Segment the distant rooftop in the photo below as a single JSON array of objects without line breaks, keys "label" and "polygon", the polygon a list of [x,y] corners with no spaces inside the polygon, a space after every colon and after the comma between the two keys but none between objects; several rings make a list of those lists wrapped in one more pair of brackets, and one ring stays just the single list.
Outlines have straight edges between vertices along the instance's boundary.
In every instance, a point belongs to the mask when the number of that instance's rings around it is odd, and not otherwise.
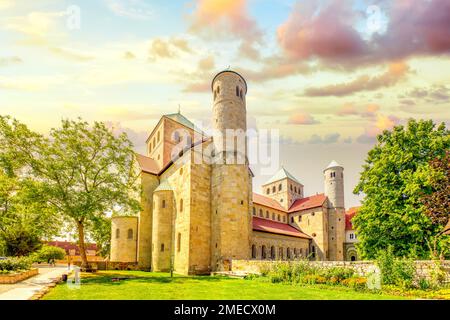
[{"label": "distant rooftop", "polygon": [[199,128],[193,123],[183,115],[179,112],[176,113],[175,113],[164,115],[164,116],[181,124],[199,133],[203,134],[203,131]]},{"label": "distant rooftop", "polygon": [[298,180],[283,167],[277,172],[277,173],[264,184],[265,185],[281,180],[288,178],[294,181],[299,184],[302,184]]}]

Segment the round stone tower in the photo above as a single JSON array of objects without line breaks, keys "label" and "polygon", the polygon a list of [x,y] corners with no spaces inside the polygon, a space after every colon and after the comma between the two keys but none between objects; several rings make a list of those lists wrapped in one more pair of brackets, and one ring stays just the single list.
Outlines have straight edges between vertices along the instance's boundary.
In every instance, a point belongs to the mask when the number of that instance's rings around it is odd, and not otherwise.
[{"label": "round stone tower", "polygon": [[328,260],[335,261],[340,261],[344,260],[345,221],[344,185],[344,173],[343,175],[344,168],[335,161],[333,160],[324,171],[324,190],[329,202],[328,209],[328,233],[329,251],[327,257]]},{"label": "round stone tower", "polygon": [[137,239],[138,221],[138,217],[130,216],[118,216],[112,218],[111,241],[111,254],[110,261],[113,262],[136,263],[137,259]]},{"label": "round stone tower", "polygon": [[154,202],[152,242],[153,247],[152,262],[152,271],[170,271],[171,261],[174,248],[172,248],[172,242],[173,234],[172,229],[174,209],[173,190],[167,182],[163,182],[154,192],[153,197]]},{"label": "round stone tower", "polygon": [[250,174],[247,157],[246,118],[246,101],[247,85],[245,79],[239,74],[233,71],[226,70],[217,74],[212,81],[213,103],[213,135],[214,147],[211,182],[212,206],[212,236],[211,240],[212,254],[211,267],[213,271],[228,271],[233,259],[248,259],[250,252],[251,218],[250,209]]}]

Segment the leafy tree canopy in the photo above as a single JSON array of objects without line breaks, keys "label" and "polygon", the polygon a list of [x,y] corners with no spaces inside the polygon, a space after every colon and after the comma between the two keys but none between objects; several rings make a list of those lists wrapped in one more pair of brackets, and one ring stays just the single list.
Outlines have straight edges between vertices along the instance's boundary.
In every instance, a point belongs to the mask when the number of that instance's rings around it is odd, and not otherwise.
[{"label": "leafy tree canopy", "polygon": [[[410,120],[406,126],[395,126],[392,131],[384,131],[378,138],[377,144],[369,153],[360,176],[360,180],[354,190],[355,194],[363,193],[364,197],[361,208],[353,220],[359,239],[358,249],[364,258],[374,258],[379,250],[384,250],[392,245],[395,256],[407,256],[413,249],[419,257],[427,257],[429,253],[429,245],[434,237],[442,231],[443,225],[434,223],[426,213],[422,200],[423,194],[431,194],[433,190],[432,182],[429,177],[438,174],[430,167],[430,161],[444,156],[450,145],[449,133],[444,124],[437,126],[430,120]],[[447,247],[446,240],[442,238],[441,245]]]}]

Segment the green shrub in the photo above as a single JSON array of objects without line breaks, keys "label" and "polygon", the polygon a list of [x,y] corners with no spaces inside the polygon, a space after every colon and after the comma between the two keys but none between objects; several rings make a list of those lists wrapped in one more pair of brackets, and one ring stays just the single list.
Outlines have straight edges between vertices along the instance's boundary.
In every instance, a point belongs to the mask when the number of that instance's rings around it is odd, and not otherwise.
[{"label": "green shrub", "polygon": [[320,275],[328,279],[328,280],[335,279],[331,282],[339,282],[345,279],[351,278],[354,274],[354,270],[350,268],[342,267],[332,267],[330,268],[322,268],[320,271]]},{"label": "green shrub", "polygon": [[350,287],[356,290],[363,290],[366,288],[367,284],[367,280],[366,278],[358,277],[351,277],[353,278],[348,278],[341,281],[341,284],[345,286]]},{"label": "green shrub", "polygon": [[378,253],[377,257],[376,262],[381,272],[382,281],[383,285],[395,285],[399,286],[403,288],[410,288],[414,286],[414,283],[416,271],[416,267],[414,262],[412,259],[404,258],[396,258],[393,252],[393,247],[389,247],[387,250],[383,250]]},{"label": "green shrub", "polygon": [[0,260],[0,270],[4,273],[15,272],[13,271],[29,270],[31,267],[32,262],[29,258],[23,257],[17,258],[19,257],[12,257],[4,260]]},{"label": "green shrub", "polygon": [[61,249],[62,248],[52,246],[44,245],[41,249],[31,255],[33,262],[39,262],[37,263],[45,262],[49,263],[55,260],[61,260],[65,258],[66,254],[65,250]]}]

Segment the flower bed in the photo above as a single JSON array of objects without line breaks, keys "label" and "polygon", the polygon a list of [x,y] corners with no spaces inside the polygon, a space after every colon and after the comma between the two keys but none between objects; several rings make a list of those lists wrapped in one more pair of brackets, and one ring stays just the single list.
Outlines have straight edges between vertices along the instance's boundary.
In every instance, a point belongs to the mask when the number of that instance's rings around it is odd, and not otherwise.
[{"label": "flower bed", "polygon": [[39,270],[37,268],[23,271],[12,271],[11,273],[5,274],[0,274],[0,284],[14,284],[18,282],[22,281],[38,274]]}]

